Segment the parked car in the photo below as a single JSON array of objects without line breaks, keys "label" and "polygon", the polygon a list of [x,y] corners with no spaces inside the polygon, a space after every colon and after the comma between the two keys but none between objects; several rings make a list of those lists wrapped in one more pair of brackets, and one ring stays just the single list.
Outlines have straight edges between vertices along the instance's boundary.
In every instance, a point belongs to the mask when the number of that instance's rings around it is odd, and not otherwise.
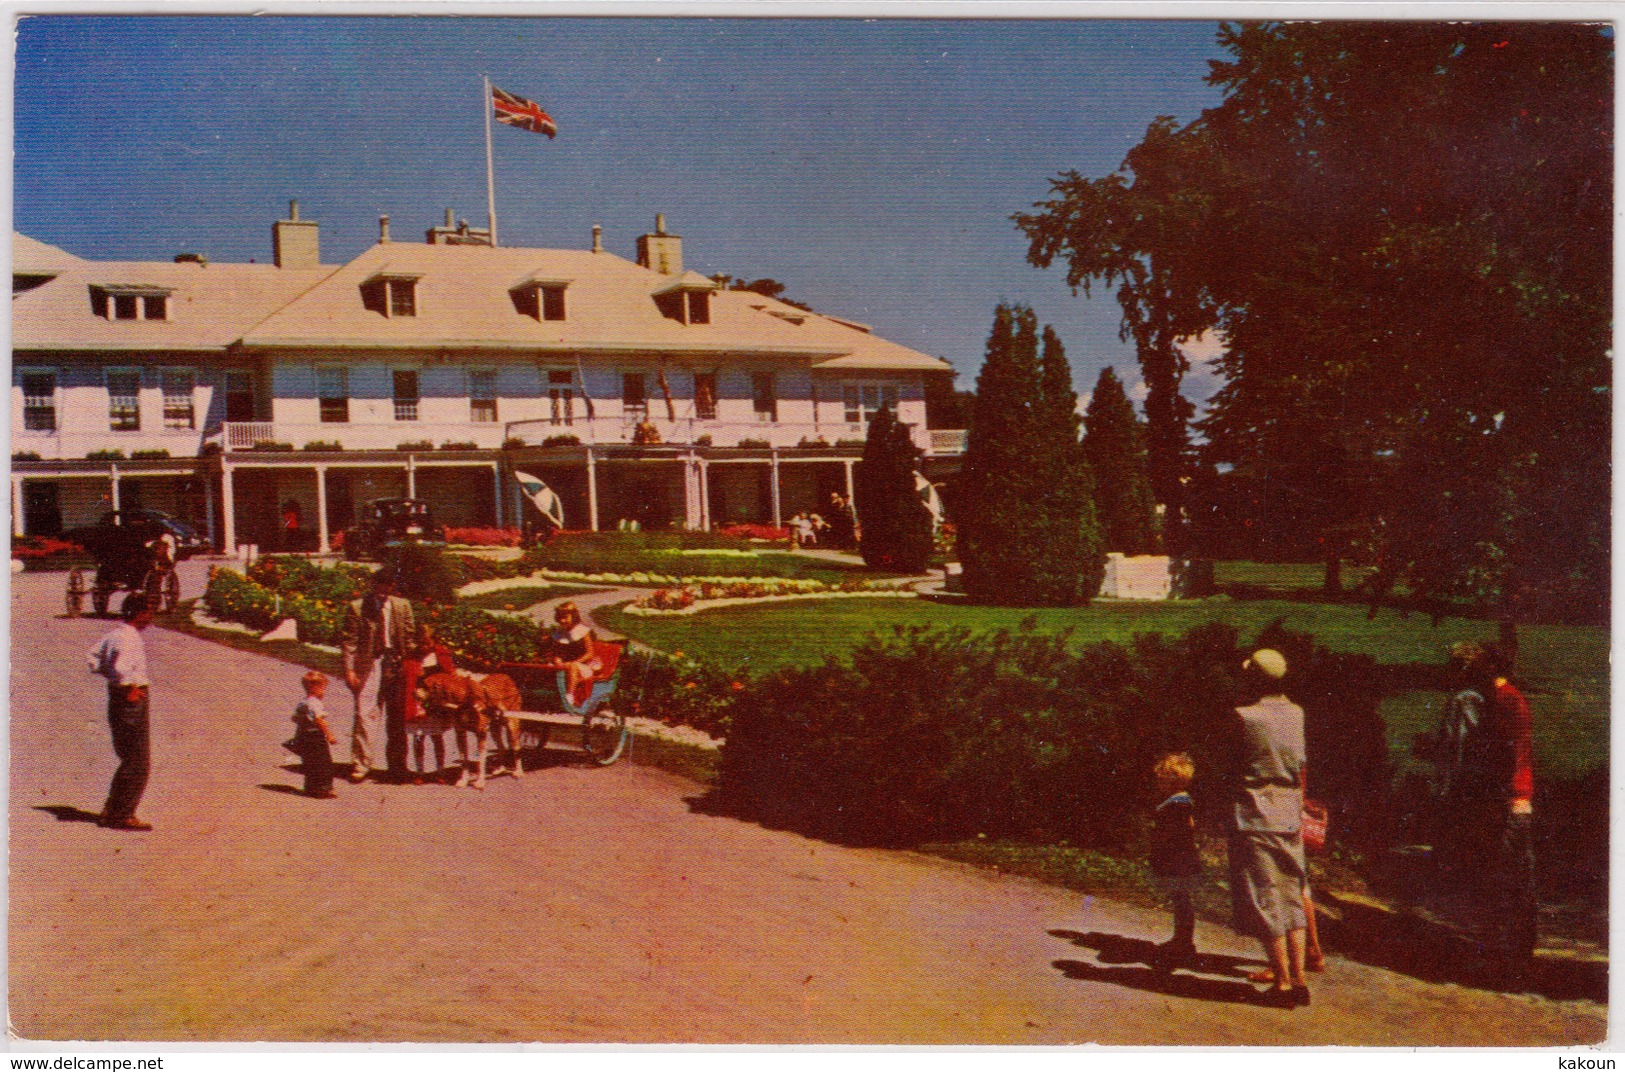
[{"label": "parked car", "polygon": [[62,538],[78,544],[94,557],[101,559],[106,554],[120,555],[144,546],[166,532],[175,540],[175,560],[182,561],[210,549],[208,542],[186,523],[162,511],[146,508],[132,508],[119,511],[109,511],[94,525],[76,528],[63,533]]},{"label": "parked car", "polygon": [[351,557],[374,555],[387,548],[408,544],[443,545],[447,542],[444,528],[434,521],[429,506],[423,499],[385,498],[371,501],[363,508],[359,523],[343,532],[342,546],[345,554]]}]

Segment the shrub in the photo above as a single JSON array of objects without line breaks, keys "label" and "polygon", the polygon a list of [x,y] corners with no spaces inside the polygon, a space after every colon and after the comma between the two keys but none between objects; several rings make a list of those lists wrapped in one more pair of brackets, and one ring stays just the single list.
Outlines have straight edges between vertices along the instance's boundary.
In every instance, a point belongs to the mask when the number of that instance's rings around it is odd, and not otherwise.
[{"label": "shrub", "polygon": [[551,447],[579,445],[581,441],[578,436],[571,434],[563,434],[546,437],[541,444],[544,448]]},{"label": "shrub", "polygon": [[398,443],[395,449],[398,451],[410,452],[415,451],[431,451],[435,449],[433,442],[428,440],[419,440],[417,441],[409,441]]},{"label": "shrub", "polygon": [[717,737],[727,737],[732,707],[744,688],[744,680],[718,667],[687,658],[683,653],[648,652],[639,655],[623,674],[617,704],[626,714],[656,719],[671,725],[688,725]]},{"label": "shrub", "polygon": [[803,449],[818,448],[826,448],[831,445],[823,437],[813,438],[803,437],[798,444],[798,447]]},{"label": "shrub", "polygon": [[868,567],[914,574],[924,569],[933,551],[933,520],[916,487],[916,467],[920,456],[907,427],[897,421],[891,407],[885,406],[871,420],[862,463],[856,471],[854,505],[857,516],[862,519],[860,551]]},{"label": "shrub", "polygon": [[219,455],[223,452],[223,448],[219,442],[208,442],[201,445],[198,454],[199,457],[211,457]]},{"label": "shrub", "polygon": [[341,451],[344,449],[341,443],[336,441],[316,440],[308,442],[303,446],[302,450],[309,452],[326,452]]},{"label": "shrub", "polygon": [[707,434],[697,437],[694,441],[694,445],[700,447],[710,447],[714,443],[711,435]]},{"label": "shrub", "polygon": [[156,448],[132,451],[131,459],[142,460],[153,460],[166,459],[170,457],[170,453],[167,449]]},{"label": "shrub", "polygon": [[266,452],[291,452],[295,449],[291,443],[264,440],[255,442],[251,449],[255,451]]},{"label": "shrub", "polygon": [[417,544],[407,544],[388,549],[383,556],[383,568],[395,570],[398,576],[396,588],[397,594],[418,602],[433,604],[452,604],[456,598],[455,589],[463,583],[462,558],[448,554],[440,548]]},{"label": "shrub", "polygon": [[476,443],[469,441],[459,441],[455,442],[450,441],[440,444],[438,449],[448,451],[460,451],[475,450],[479,449]]},{"label": "shrub", "polygon": [[[782,669],[742,684],[724,713],[729,729],[722,759],[720,791],[726,804],[765,822],[856,842],[898,845],[976,836],[1070,842],[1087,847],[1120,848],[1135,841],[1151,804],[1148,772],[1157,755],[1176,749],[1194,754],[1207,822],[1222,822],[1228,787],[1223,776],[1244,648],[1230,627],[1211,623],[1175,639],[1142,635],[1129,646],[1101,643],[1070,651],[1067,635],[1040,635],[1025,628],[992,634],[914,629],[868,640],[846,662]],[[1383,725],[1369,690],[1348,689],[1371,671],[1371,660],[1315,650],[1295,669],[1288,692],[1305,705],[1315,794],[1331,802],[1342,831],[1367,820],[1365,788],[1385,781],[1386,755],[1364,743],[1383,739]]]},{"label": "shrub", "polygon": [[41,455],[36,451],[15,451],[12,455],[12,461],[32,461],[41,460]]},{"label": "shrub", "polygon": [[863,448],[866,444],[866,439],[850,438],[839,438],[834,446],[842,448]]},{"label": "shrub", "polygon": [[737,447],[744,449],[765,449],[770,448],[770,442],[764,439],[749,438],[745,438],[738,441]]},{"label": "shrub", "polygon": [[103,461],[124,460],[125,456],[123,450],[113,449],[102,449],[88,452],[85,459],[93,461]]},{"label": "shrub", "polygon": [[759,539],[771,541],[783,541],[788,539],[790,531],[787,527],[776,527],[768,525],[741,522],[724,524],[717,529],[719,534],[737,539]]},{"label": "shrub", "polygon": [[533,661],[538,653],[539,629],[528,619],[496,615],[476,608],[454,605],[441,605],[425,608],[420,619],[434,627],[437,637],[453,651],[460,663],[472,669],[488,671],[505,661]]},{"label": "shrub", "polygon": [[521,449],[526,446],[525,440],[519,437],[513,437],[511,436],[504,439],[501,450],[514,450]]}]

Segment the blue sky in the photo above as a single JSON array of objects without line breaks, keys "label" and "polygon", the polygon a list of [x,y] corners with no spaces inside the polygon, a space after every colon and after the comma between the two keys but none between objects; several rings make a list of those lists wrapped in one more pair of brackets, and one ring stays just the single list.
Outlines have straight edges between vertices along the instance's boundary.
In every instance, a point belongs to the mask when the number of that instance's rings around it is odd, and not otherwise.
[{"label": "blue sky", "polygon": [[1047,179],[1069,168],[1094,177],[1111,172],[1157,114],[1189,120],[1219,98],[1202,80],[1218,51],[1212,21],[796,20],[760,19],[141,17],[33,16],[20,20],[16,61],[14,228],[90,259],[162,259],[197,250],[218,261],[270,260],[270,226],[297,197],[303,218],[320,220],[323,260],[339,264],[376,240],[378,215],[390,214],[395,238],[416,240],[451,207],[477,225],[486,219],[482,73],[506,90],[539,101],[560,125],[556,140],[498,126],[494,131],[499,233],[503,244],[586,248],[592,223],[603,224],[607,248],[626,257],[662,211],[696,271],[776,279],[818,310],[870,323],[883,336],[953,362],[963,387],[973,384],[995,304],[1022,300],[1062,334],[1081,392],[1111,363],[1130,385],[1139,379],[1131,348],[1117,340],[1118,308],[1109,294],[1074,298],[1058,271],[1033,269],[1009,216],[1048,194]]}]

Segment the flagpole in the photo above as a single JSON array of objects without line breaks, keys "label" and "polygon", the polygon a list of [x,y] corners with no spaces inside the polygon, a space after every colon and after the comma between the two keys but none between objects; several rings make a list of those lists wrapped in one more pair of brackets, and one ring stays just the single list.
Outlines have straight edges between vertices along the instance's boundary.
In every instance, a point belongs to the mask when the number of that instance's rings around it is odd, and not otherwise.
[{"label": "flagpole", "polygon": [[492,106],[492,95],[491,86],[488,76],[482,75],[484,90],[482,105],[484,116],[485,140],[487,170],[488,224],[491,246],[498,246],[497,223],[494,196],[494,175],[491,124]]}]

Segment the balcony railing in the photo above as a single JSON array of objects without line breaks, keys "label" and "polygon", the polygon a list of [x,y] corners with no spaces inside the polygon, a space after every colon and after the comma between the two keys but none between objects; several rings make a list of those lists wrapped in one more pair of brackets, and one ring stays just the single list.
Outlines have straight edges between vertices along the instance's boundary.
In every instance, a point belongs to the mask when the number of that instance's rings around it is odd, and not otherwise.
[{"label": "balcony railing", "polygon": [[[578,414],[568,422],[545,418],[496,424],[491,422],[358,424],[344,422],[298,423],[261,421],[224,423],[221,440],[225,451],[251,450],[259,443],[285,443],[297,450],[312,442],[337,443],[347,450],[390,450],[404,443],[473,443],[481,449],[496,449],[512,439],[533,447],[570,436],[583,445],[660,445],[728,448],[765,446],[778,449],[842,445],[859,452],[866,429],[860,425],[838,423],[639,419],[618,416],[589,418]],[[916,445],[927,454],[940,455],[963,452],[965,432],[910,427]]]}]

